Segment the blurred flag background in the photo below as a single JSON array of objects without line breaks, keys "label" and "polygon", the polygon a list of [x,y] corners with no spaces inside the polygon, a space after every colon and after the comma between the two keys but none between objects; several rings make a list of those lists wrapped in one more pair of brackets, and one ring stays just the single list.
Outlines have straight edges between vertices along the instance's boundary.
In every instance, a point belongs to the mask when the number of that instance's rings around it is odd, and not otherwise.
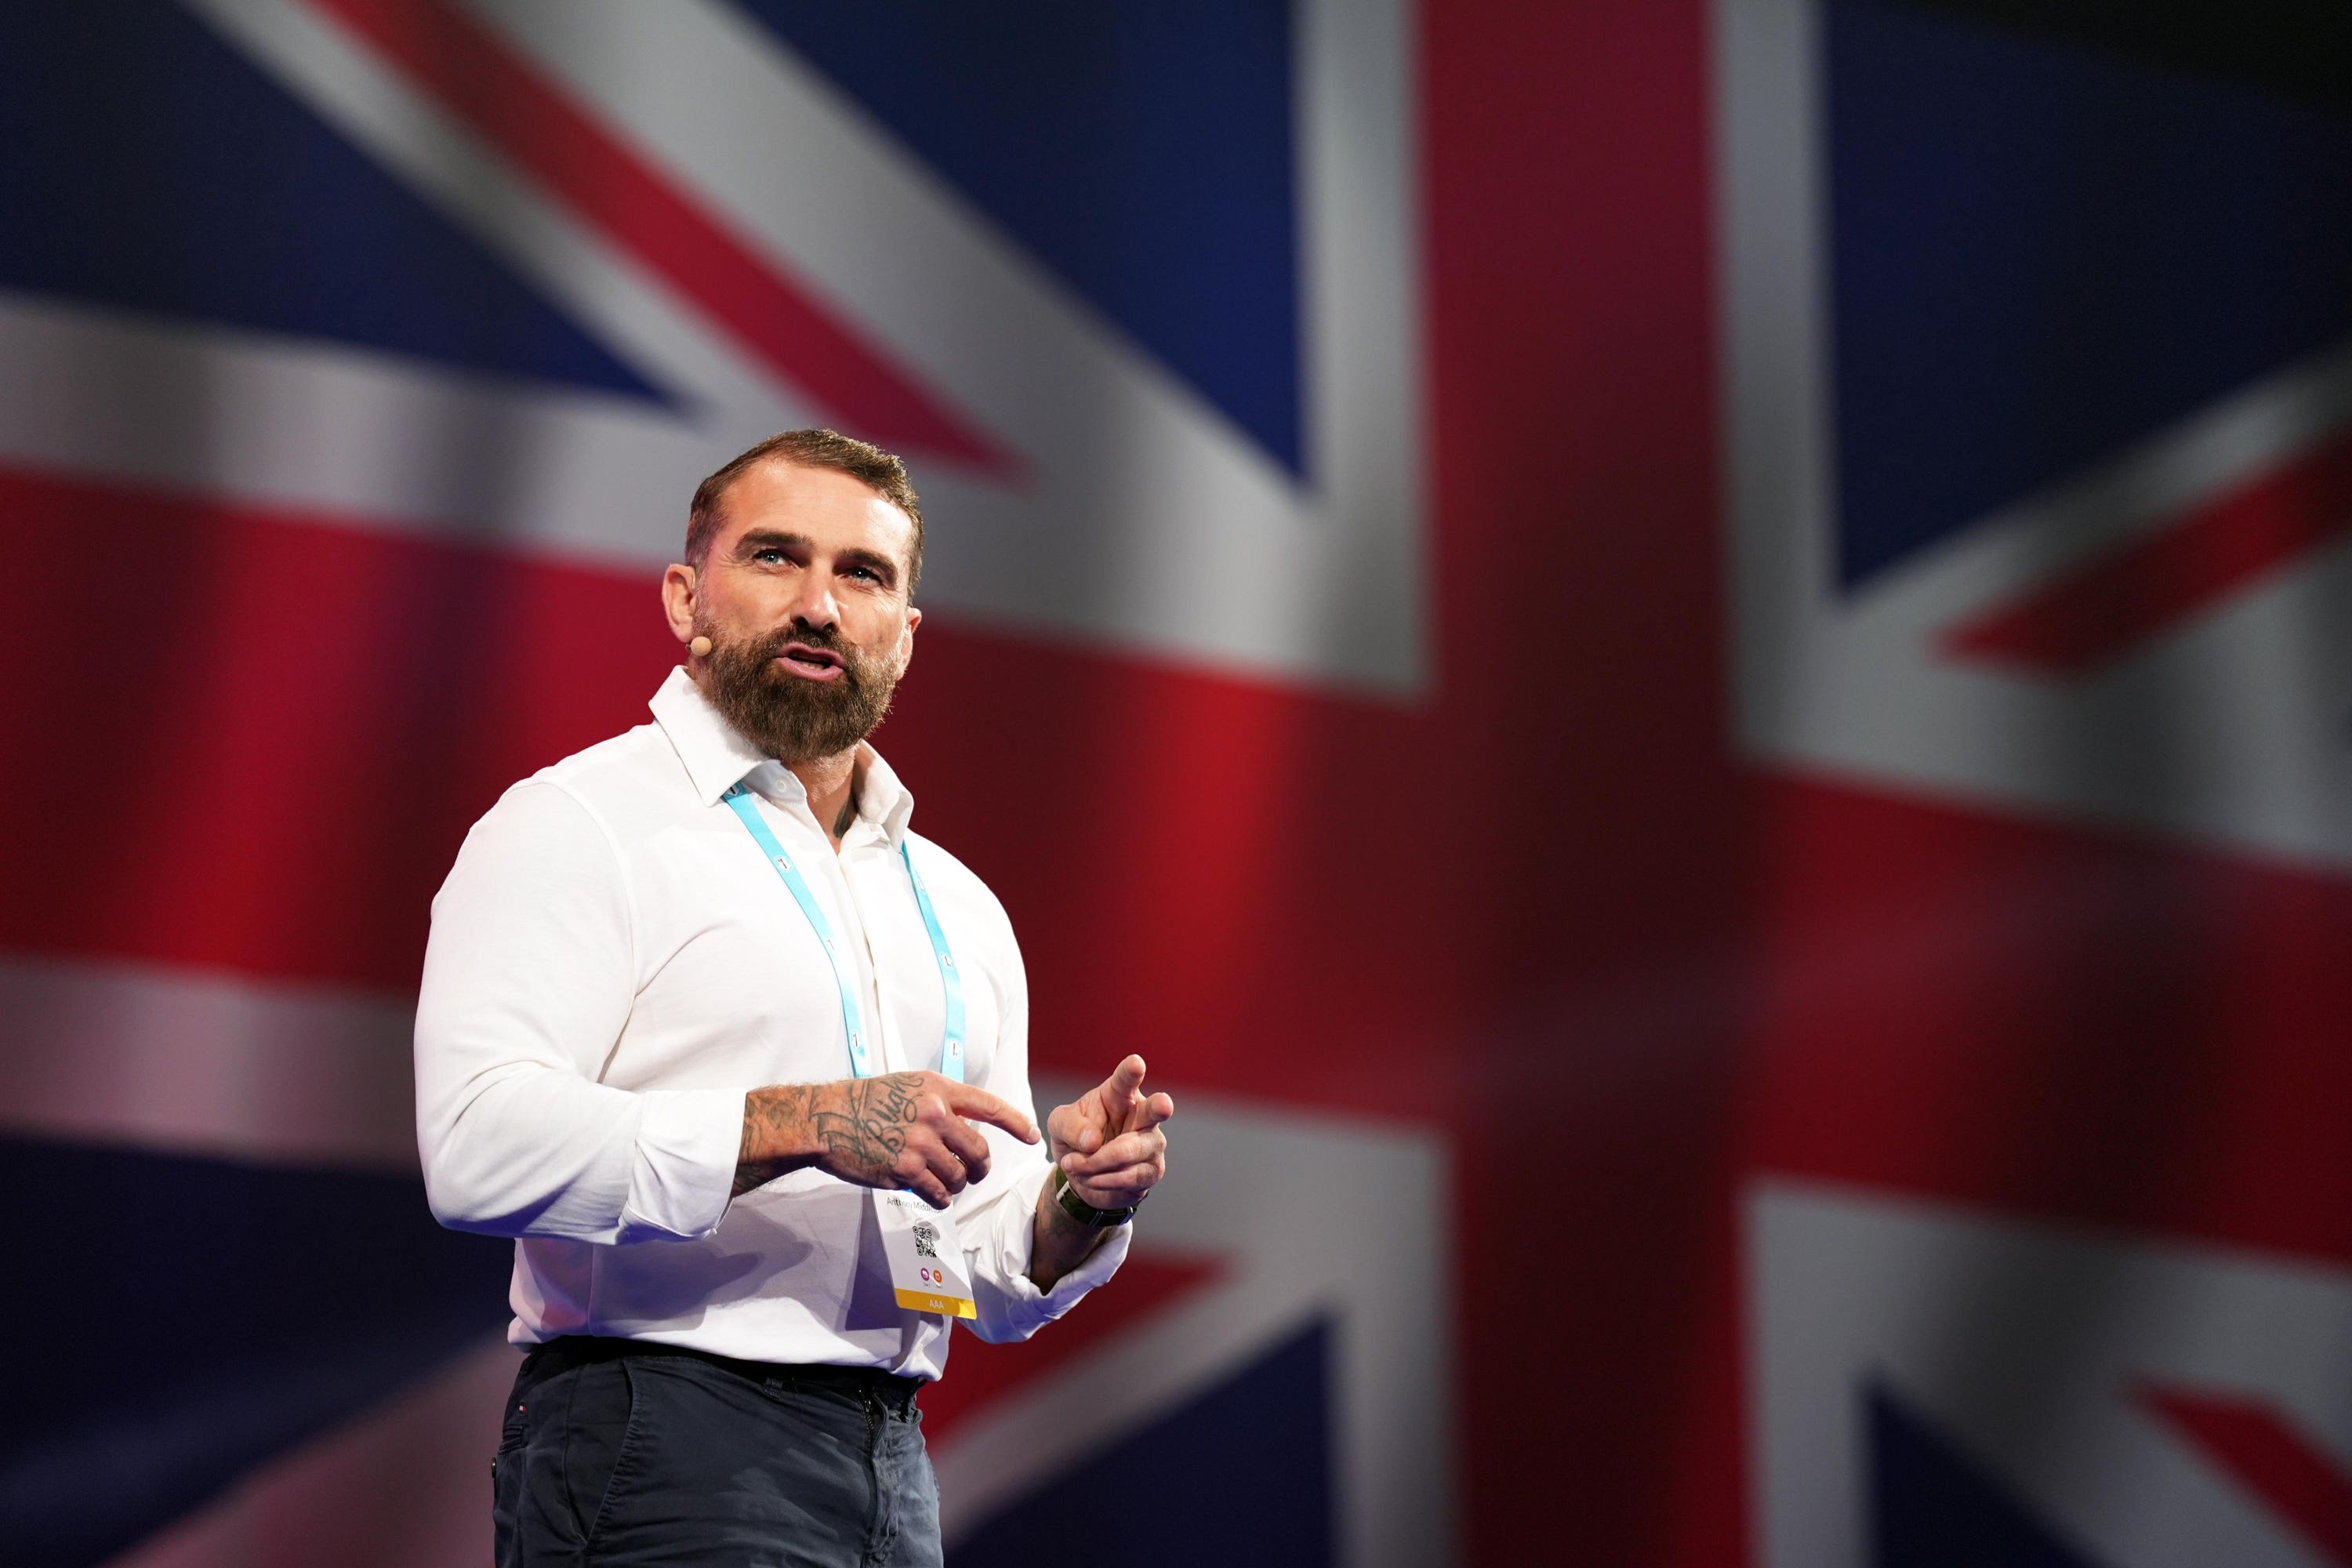
[{"label": "blurred flag background", "polygon": [[901,0],[83,0],[0,12],[0,1115],[11,1406],[0,1432],[0,1557],[12,1563],[203,1568],[485,1563],[509,1248],[432,1226],[415,1167],[406,1037],[429,900],[467,825],[516,777],[633,723],[676,654],[653,593],[697,478],[773,430],[824,423],[906,453],[932,522],[923,651],[879,740],[940,838],[998,889],[1024,942],[1043,1100],[1137,1049],[1181,1101],[1171,1172],[1118,1281],[1028,1347],[961,1345],[926,1405],[952,1563],[1723,1564],[1759,1568],[2352,1563],[2352,23],[2324,5],[2122,6],[2061,0],[1217,0],[975,7]]}]

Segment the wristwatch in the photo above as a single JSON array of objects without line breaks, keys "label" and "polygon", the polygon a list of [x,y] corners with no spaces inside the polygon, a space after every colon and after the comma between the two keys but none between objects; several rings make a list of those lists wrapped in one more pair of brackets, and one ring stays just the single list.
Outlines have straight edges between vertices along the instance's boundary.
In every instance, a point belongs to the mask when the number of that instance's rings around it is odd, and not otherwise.
[{"label": "wristwatch", "polygon": [[1133,1217],[1138,1205],[1111,1209],[1098,1208],[1087,1204],[1076,1194],[1065,1172],[1057,1165],[1055,1169],[1055,1200],[1064,1212],[1081,1224],[1098,1228],[1107,1228],[1125,1225]]}]

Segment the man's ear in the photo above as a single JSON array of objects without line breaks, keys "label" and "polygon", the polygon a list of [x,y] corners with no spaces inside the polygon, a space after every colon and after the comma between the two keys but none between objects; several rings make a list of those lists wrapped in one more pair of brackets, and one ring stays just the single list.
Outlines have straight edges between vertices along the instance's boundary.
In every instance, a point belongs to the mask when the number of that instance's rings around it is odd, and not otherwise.
[{"label": "man's ear", "polygon": [[911,660],[916,631],[922,618],[922,611],[910,605],[908,612],[906,626],[902,630],[898,652],[901,675]]},{"label": "man's ear", "polygon": [[693,637],[698,576],[693,566],[673,563],[666,568],[660,587],[666,617],[675,637],[683,644]]}]

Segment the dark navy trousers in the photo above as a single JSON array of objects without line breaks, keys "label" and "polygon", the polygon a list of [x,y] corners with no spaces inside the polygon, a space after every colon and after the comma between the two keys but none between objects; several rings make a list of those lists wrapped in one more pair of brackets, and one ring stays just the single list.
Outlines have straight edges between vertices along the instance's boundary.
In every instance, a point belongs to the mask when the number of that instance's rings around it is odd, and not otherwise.
[{"label": "dark navy trousers", "polygon": [[909,1380],[845,1369],[769,1367],[625,1341],[564,1338],[533,1349],[517,1376],[492,1470],[498,1568],[935,1568],[941,1563],[937,1493]]}]

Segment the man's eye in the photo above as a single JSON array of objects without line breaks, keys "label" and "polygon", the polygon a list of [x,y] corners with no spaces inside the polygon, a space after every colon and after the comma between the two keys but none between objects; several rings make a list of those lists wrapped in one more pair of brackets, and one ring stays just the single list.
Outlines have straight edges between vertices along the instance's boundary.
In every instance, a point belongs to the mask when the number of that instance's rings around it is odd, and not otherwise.
[{"label": "man's eye", "polygon": [[862,577],[871,581],[878,580],[877,574],[871,568],[860,565],[849,568],[851,574]]},{"label": "man's eye", "polygon": [[781,563],[783,559],[783,552],[779,549],[771,547],[761,549],[756,552],[752,559],[757,562],[767,563]]}]

